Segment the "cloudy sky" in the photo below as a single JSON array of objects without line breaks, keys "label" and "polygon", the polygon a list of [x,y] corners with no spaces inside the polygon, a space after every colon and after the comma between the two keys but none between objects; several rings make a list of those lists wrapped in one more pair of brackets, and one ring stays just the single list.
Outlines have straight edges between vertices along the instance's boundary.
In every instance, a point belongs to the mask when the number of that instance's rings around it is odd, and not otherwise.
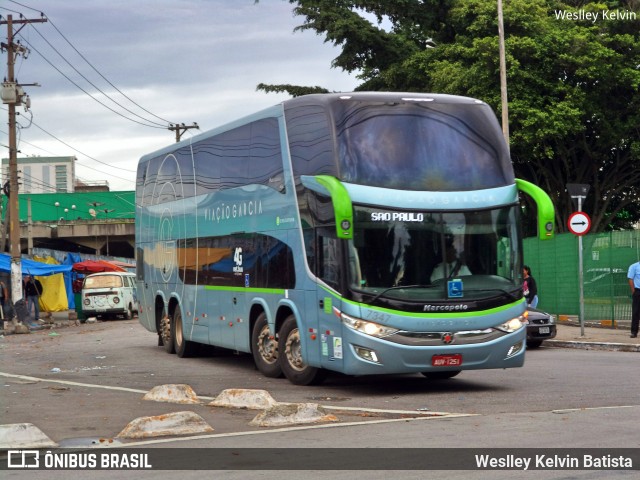
[{"label": "cloudy sky", "polygon": [[[355,76],[330,67],[339,50],[311,31],[292,32],[305,18],[293,16],[291,3],[283,0],[196,0],[1,0],[0,13],[5,21],[9,14],[18,19],[20,14],[29,19],[39,18],[42,11],[49,22],[26,25],[15,38],[32,50],[27,59],[18,58],[15,66],[16,78],[20,84],[39,83],[40,87],[24,87],[31,99],[30,112],[19,107],[19,156],[77,156],[77,177],[87,180],[108,180],[112,190],[133,190],[136,164],[140,156],[175,142],[175,133],[166,129],[168,123],[200,124],[200,130],[190,129],[182,138],[216,127],[284,100],[288,95],[256,92],[258,83],[321,86],[333,91],[351,91],[359,83]],[[3,158],[8,157],[8,130],[6,120],[0,122],[0,140]],[[3,77],[7,75],[5,52],[1,57]],[[0,27],[0,38],[6,43],[6,24]],[[0,114],[6,118],[7,108],[2,104]]]}]

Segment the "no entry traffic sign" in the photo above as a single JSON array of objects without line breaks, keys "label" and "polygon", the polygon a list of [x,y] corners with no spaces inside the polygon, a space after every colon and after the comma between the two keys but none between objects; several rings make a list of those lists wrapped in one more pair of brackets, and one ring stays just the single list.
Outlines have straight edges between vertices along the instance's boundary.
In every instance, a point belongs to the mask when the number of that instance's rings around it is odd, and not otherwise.
[{"label": "no entry traffic sign", "polygon": [[586,213],[582,212],[575,212],[568,218],[568,227],[571,233],[580,236],[586,234],[590,230],[591,224],[591,219]]}]

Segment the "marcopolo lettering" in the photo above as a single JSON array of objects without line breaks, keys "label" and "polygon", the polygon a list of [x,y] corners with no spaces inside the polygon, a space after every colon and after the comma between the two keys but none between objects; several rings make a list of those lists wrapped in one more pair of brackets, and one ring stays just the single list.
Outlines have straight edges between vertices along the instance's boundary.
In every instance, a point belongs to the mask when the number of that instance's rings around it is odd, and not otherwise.
[{"label": "marcopolo lettering", "polygon": [[465,304],[440,305],[439,305],[432,305],[428,304],[423,306],[423,312],[435,312],[444,311],[448,312],[457,311],[464,311],[468,310],[469,306]]}]

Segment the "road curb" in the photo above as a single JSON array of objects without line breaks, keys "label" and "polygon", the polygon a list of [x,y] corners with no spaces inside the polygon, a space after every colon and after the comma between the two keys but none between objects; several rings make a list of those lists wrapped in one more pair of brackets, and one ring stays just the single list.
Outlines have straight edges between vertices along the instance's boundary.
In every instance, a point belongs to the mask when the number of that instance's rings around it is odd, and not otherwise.
[{"label": "road curb", "polygon": [[626,352],[640,352],[640,345],[636,344],[615,343],[609,342],[590,342],[574,341],[552,340],[545,340],[544,345],[557,348],[570,348],[588,350],[615,351]]}]

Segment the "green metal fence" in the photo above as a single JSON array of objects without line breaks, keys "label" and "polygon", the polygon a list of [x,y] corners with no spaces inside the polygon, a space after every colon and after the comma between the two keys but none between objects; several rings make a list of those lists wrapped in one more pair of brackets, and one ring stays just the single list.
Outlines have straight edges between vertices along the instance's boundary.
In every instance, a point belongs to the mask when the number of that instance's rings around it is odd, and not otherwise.
[{"label": "green metal fence", "polygon": [[[631,316],[631,297],[627,277],[628,267],[640,259],[640,230],[632,230],[583,235],[583,266],[585,307],[584,311],[585,321],[629,321]],[[580,308],[579,297],[578,250],[579,238],[571,233],[557,235],[553,240],[540,241],[536,238],[527,238],[524,242],[524,263],[531,266],[533,275],[538,284],[539,308],[555,314],[578,315]]]}]

